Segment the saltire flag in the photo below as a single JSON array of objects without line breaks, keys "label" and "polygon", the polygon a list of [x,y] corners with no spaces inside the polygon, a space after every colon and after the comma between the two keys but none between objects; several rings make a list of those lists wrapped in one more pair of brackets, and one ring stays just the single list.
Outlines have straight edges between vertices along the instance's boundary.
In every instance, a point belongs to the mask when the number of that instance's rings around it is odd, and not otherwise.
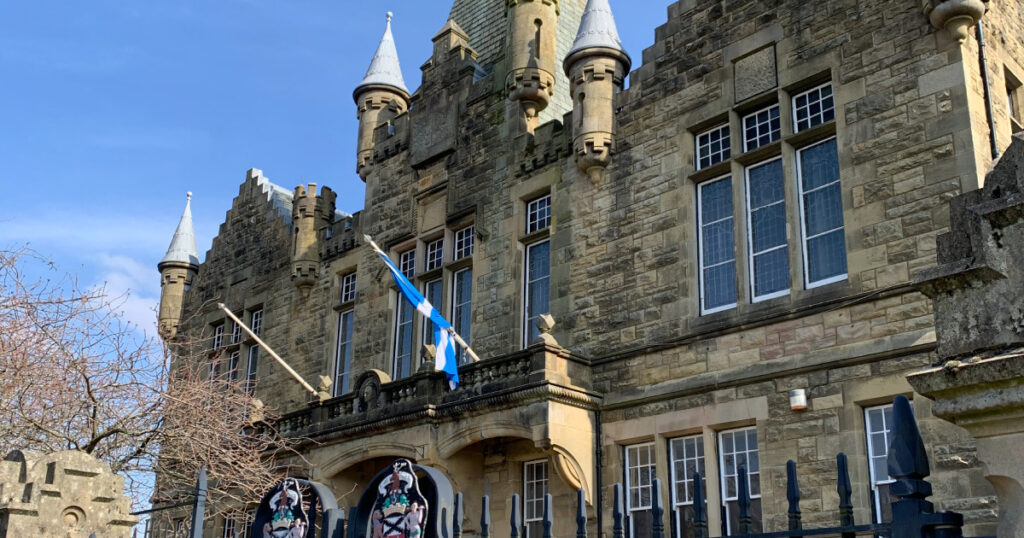
[{"label": "saltire flag", "polygon": [[384,261],[401,293],[408,302],[425,317],[429,318],[433,325],[434,343],[436,347],[435,370],[444,371],[451,389],[455,388],[459,382],[456,357],[455,342],[452,336],[452,326],[431,304],[394,264],[392,260],[367,236],[367,241]]}]

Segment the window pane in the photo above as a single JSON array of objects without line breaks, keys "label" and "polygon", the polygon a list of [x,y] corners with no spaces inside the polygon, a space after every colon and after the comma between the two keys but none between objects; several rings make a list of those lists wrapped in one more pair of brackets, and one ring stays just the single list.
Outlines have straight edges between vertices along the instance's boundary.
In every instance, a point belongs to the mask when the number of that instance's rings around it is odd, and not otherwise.
[{"label": "window pane", "polygon": [[801,183],[804,191],[808,191],[838,180],[839,176],[836,139],[831,140],[806,148],[801,149],[799,159],[802,178]]},{"label": "window pane", "polygon": [[805,210],[805,228],[807,235],[812,237],[835,229],[843,227],[843,219],[840,184],[836,182],[806,194],[804,198]]},{"label": "window pane", "polygon": [[702,169],[730,158],[730,141],[729,126],[725,124],[696,135],[696,144],[697,168]]},{"label": "window pane", "polygon": [[844,230],[840,229],[811,239],[807,243],[808,252],[809,278],[811,282],[822,280],[846,273],[846,254]]},{"label": "window pane", "polygon": [[736,303],[737,292],[735,274],[735,265],[733,261],[704,270],[703,278],[704,294],[704,308],[708,309]]},{"label": "window pane", "polygon": [[[442,308],[443,296],[442,298],[443,282],[440,280],[436,280],[426,283],[424,289],[424,298],[436,309],[442,312]],[[423,340],[424,344],[434,344],[434,325],[425,318],[422,323],[423,329]]]},{"label": "window pane", "polygon": [[726,178],[701,185],[700,191],[701,223],[705,224],[720,220],[732,216],[732,193],[731,178]]},{"label": "window pane", "polygon": [[[455,274],[453,282],[453,312],[452,321],[454,330],[469,344],[470,340],[471,307],[472,295],[472,269],[466,269]],[[456,349],[456,357],[459,363],[464,362],[469,358],[459,345]]]},{"label": "window pane", "polygon": [[353,311],[348,311],[342,313],[339,317],[339,329],[338,329],[335,371],[334,392],[336,396],[349,392],[349,380],[351,368],[353,327],[352,329]]},{"label": "window pane", "polygon": [[751,230],[754,252],[759,252],[782,245],[786,245],[786,224],[785,205],[780,202],[769,206],[763,207],[751,213]]},{"label": "window pane", "polygon": [[715,265],[733,259],[735,254],[734,249],[734,240],[733,223],[732,219],[727,219],[705,226],[703,230],[703,253],[704,257],[703,262],[705,267]]},{"label": "window pane", "polygon": [[399,295],[396,317],[396,336],[394,370],[393,375],[394,379],[400,379],[411,375],[412,365],[413,323],[414,310],[403,297]]},{"label": "window pane", "polygon": [[534,321],[539,315],[548,313],[549,307],[549,241],[530,245],[527,249],[526,299],[525,320],[526,345],[532,343],[539,333]]},{"label": "window pane", "polygon": [[756,255],[753,260],[754,268],[754,280],[755,296],[761,296],[789,289],[788,248],[780,248],[762,254]]}]

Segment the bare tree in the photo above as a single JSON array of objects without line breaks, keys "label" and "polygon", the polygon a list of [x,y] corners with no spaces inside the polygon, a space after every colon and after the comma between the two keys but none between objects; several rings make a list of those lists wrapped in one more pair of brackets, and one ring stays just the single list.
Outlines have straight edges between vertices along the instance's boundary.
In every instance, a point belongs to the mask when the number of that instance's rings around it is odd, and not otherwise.
[{"label": "bare tree", "polygon": [[[200,466],[207,465],[210,479],[209,505],[212,512],[225,511],[255,500],[283,475],[277,462],[298,456],[273,427],[274,411],[264,408],[226,368],[214,368],[224,359],[197,350],[210,347],[202,342],[176,342],[172,369],[171,354],[162,341],[125,322],[119,311],[119,298],[108,296],[104,289],[84,289],[71,276],[63,276],[35,252],[0,250],[0,454],[17,448],[38,451],[77,450],[93,455],[127,478],[126,483],[134,500],[142,501],[156,479],[158,495],[153,502],[172,504],[188,499]],[[33,266],[56,278],[29,278]]]}]

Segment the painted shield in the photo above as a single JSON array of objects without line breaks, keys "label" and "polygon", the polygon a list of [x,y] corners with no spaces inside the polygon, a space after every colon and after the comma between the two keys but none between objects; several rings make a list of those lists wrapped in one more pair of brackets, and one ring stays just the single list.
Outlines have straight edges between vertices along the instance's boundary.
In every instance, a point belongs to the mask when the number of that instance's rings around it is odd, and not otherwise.
[{"label": "painted shield", "polygon": [[420,538],[425,525],[428,511],[427,501],[422,495],[411,463],[405,459],[398,459],[392,465],[392,472],[383,478],[377,485],[377,498],[373,506],[368,524],[369,538]]},{"label": "painted shield", "polygon": [[287,478],[270,491],[257,510],[255,536],[262,538],[305,538],[308,526],[308,518],[303,507],[303,497],[298,482],[291,478]]}]

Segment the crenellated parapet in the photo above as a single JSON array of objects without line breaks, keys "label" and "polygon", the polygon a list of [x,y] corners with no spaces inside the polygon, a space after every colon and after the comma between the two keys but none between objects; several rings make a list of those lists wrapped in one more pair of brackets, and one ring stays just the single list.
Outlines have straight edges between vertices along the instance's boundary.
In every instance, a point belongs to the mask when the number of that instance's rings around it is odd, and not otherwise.
[{"label": "crenellated parapet", "polygon": [[316,183],[311,183],[306,186],[297,186],[294,191],[292,213],[293,238],[292,265],[292,280],[295,286],[305,293],[314,285],[319,275],[321,242],[334,217],[336,195],[329,187],[323,187],[318,196]]},{"label": "crenellated parapet", "polygon": [[559,0],[506,0],[506,17],[508,21],[508,70],[505,84],[508,100],[519,103],[525,115],[527,130],[531,133],[538,122],[537,114],[546,108],[554,94],[555,82],[557,27],[559,8]]}]

